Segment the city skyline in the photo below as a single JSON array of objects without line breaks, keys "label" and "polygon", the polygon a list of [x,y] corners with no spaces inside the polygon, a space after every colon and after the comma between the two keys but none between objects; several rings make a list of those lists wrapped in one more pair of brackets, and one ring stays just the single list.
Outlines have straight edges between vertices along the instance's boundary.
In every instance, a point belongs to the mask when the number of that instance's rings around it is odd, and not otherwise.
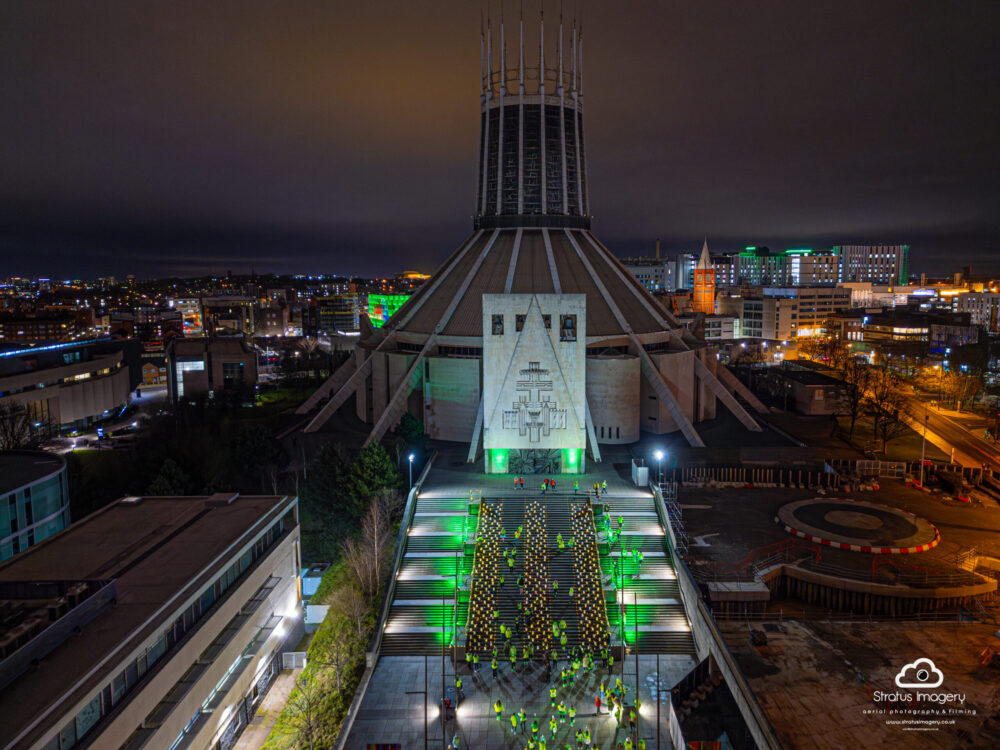
[{"label": "city skyline", "polygon": [[[14,3],[0,11],[15,32],[4,46],[10,61],[0,79],[12,105],[0,123],[0,235],[5,275],[68,277],[197,275],[247,271],[382,276],[404,268],[431,272],[468,230],[475,205],[475,41],[479,8],[473,4],[380,4],[345,10],[290,8],[278,24],[264,4],[158,11]],[[582,13],[591,66],[586,69],[593,223],[617,255],[651,254],[657,236],[665,253],[697,250],[706,234],[713,250],[754,244],[774,247],[889,242],[912,246],[912,272],[934,274],[937,260],[983,272],[1000,270],[998,146],[989,133],[998,111],[990,30],[996,27],[997,7],[982,2],[947,8],[935,5],[842,3],[804,8],[785,3],[733,6],[634,2],[626,15],[595,4],[565,4],[566,26]],[[553,50],[559,6],[549,1],[546,38]],[[537,43],[535,3],[525,21],[528,44]],[[518,7],[503,3],[509,26]]]}]

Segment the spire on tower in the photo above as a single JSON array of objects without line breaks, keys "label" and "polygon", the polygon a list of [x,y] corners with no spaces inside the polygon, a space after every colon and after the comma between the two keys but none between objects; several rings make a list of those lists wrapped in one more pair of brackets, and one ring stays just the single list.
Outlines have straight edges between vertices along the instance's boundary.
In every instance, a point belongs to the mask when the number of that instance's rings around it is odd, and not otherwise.
[{"label": "spire on tower", "polygon": [[700,270],[708,270],[712,268],[711,260],[706,237],[703,246],[698,263],[696,268]]}]

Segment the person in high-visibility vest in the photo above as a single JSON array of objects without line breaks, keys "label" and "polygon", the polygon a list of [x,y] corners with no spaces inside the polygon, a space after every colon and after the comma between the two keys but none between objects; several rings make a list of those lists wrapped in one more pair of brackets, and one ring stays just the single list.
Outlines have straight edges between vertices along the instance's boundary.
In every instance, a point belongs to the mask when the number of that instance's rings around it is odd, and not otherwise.
[{"label": "person in high-visibility vest", "polygon": [[512,714],[510,718],[511,728],[512,726],[512,732],[517,733],[518,719],[516,714]]},{"label": "person in high-visibility vest", "polygon": [[559,719],[560,723],[565,722],[566,710],[566,706],[564,702],[560,701],[557,707],[557,710],[559,715]]},{"label": "person in high-visibility vest", "polygon": [[550,730],[554,740],[557,730],[557,722],[554,715],[550,717],[549,724]]},{"label": "person in high-visibility vest", "polygon": [[494,702],[493,706],[496,713],[496,718],[498,722],[501,720],[502,714],[504,709],[504,705],[500,699],[498,699]]},{"label": "person in high-visibility vest", "polygon": [[550,696],[551,706],[555,706],[556,701],[557,687],[553,686],[549,688],[549,692]]},{"label": "person in high-visibility vest", "polygon": [[577,712],[575,706],[570,706],[568,710],[569,717],[571,726],[575,725],[575,718]]},{"label": "person in high-visibility vest", "polygon": [[459,700],[464,699],[464,693],[462,689],[462,680],[460,676],[456,675],[455,680],[455,685],[456,695]]},{"label": "person in high-visibility vest", "polygon": [[633,750],[633,745],[631,737],[626,737],[624,745],[624,749],[627,750]]},{"label": "person in high-visibility vest", "polygon": [[520,727],[522,734],[525,730],[526,714],[524,708],[522,707],[517,715]]},{"label": "person in high-visibility vest", "polygon": [[492,677],[497,678],[498,662],[495,656],[491,659]]},{"label": "person in high-visibility vest", "polygon": [[538,732],[538,721],[536,716],[531,723],[531,727],[532,739],[536,739]]},{"label": "person in high-visibility vest", "polygon": [[565,548],[565,544],[561,533],[557,533],[557,537],[556,539],[559,551],[562,552]]},{"label": "person in high-visibility vest", "polygon": [[584,743],[588,748],[591,744],[592,738],[589,728],[585,728],[583,734]]}]

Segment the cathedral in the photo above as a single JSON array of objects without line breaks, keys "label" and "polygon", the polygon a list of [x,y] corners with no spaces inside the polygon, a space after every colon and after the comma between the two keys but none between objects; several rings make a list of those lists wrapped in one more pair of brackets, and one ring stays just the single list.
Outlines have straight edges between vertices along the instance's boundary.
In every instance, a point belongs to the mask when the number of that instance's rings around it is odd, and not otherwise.
[{"label": "cathedral", "polygon": [[486,473],[581,473],[588,461],[601,461],[601,445],[635,443],[643,432],[657,434],[679,431],[692,446],[703,446],[697,423],[715,418],[720,402],[751,432],[762,429],[735,395],[757,408],[763,408],[718,361],[715,350],[693,334],[631,276],[591,230],[584,123],[583,39],[575,25],[565,36],[561,21],[547,44],[543,20],[537,57],[526,62],[523,21],[519,22],[515,45],[509,45],[502,22],[496,35],[490,25],[482,32],[479,163],[472,234],[382,327],[364,331],[350,359],[298,410],[313,415],[304,431],[315,432],[354,395],[357,417],[372,426],[368,441],[379,440],[408,410],[422,420],[430,438],[467,444],[469,462],[481,461]]}]

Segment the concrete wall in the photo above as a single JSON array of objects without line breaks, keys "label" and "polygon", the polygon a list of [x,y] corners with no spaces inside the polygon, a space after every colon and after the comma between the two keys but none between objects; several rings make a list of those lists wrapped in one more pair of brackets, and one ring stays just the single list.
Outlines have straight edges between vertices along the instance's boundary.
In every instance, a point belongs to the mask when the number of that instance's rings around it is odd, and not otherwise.
[{"label": "concrete wall", "polygon": [[[696,356],[694,350],[651,354],[651,359],[663,375],[670,390],[673,394],[685,416],[692,421],[696,421],[695,406],[695,393],[696,383],[693,358]],[[641,429],[657,434],[669,433],[679,429],[665,405],[660,402],[653,390],[643,378],[640,397],[641,403]]]},{"label": "concrete wall", "polygon": [[625,444],[637,441],[640,436],[640,390],[641,370],[639,357],[627,355],[614,356],[586,357],[586,394],[598,443]]},{"label": "concrete wall", "polygon": [[427,434],[434,439],[467,442],[471,440],[481,396],[480,379],[481,360],[477,358],[441,357],[430,357],[425,360],[423,390],[424,397],[423,418]]}]

